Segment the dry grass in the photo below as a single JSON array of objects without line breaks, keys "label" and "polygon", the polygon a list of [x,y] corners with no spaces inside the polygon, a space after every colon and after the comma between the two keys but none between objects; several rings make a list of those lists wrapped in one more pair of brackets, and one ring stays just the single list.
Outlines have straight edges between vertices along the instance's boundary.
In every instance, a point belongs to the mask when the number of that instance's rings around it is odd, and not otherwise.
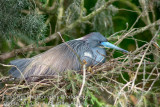
[{"label": "dry grass", "polygon": [[[38,82],[34,82],[28,83],[25,81],[14,81],[9,77],[0,77],[0,86],[2,87],[0,90],[0,99],[2,105],[11,106],[15,106],[19,105],[28,106],[32,105],[37,106],[62,105],[66,106],[66,105],[70,106],[70,104],[77,106],[85,106],[92,105],[100,107],[104,105],[113,106],[117,107],[118,106],[126,107],[139,106],[146,106],[144,107],[153,106],[158,107],[160,104],[160,91],[159,87],[160,67],[160,59],[159,54],[160,48],[157,44],[159,36],[159,30],[151,30],[155,27],[160,24],[160,20],[154,21],[153,23],[146,21],[149,16],[144,17],[144,9],[142,12],[138,10],[138,14],[139,16],[135,22],[128,31],[128,25],[126,30],[121,31],[114,34],[107,39],[118,42],[114,43],[117,45],[125,39],[134,39],[136,46],[136,50],[127,54],[125,54],[116,58],[113,58],[113,51],[106,56],[108,60],[104,64],[99,66],[95,66],[86,70],[84,63],[83,68],[83,74],[79,73],[75,71],[68,71],[61,75],[50,76]],[[72,29],[79,24],[83,22],[87,21],[92,18],[97,14],[101,12],[107,8],[111,4],[118,0],[111,0],[107,2],[99,8],[95,10],[91,13],[85,16],[81,16],[83,11],[80,12],[80,17],[67,26],[60,30],[56,30],[63,33]],[[39,48],[32,48],[32,45],[29,45],[23,48],[14,50],[10,52],[0,55],[0,59],[3,60],[10,58],[22,52],[27,52],[31,50],[42,50]],[[134,38],[134,35],[141,33],[149,29],[152,34],[152,38],[150,42],[142,41],[145,45],[138,47],[138,40]],[[58,33],[56,32],[52,34],[42,42],[40,40],[39,45],[50,42],[51,40],[55,39]],[[139,28],[134,28],[139,19],[142,19],[146,26]],[[82,1],[80,6],[83,8],[83,0]],[[45,8],[40,9],[49,13],[51,12],[44,10]],[[121,2],[127,2],[129,1],[121,0]],[[7,66],[9,65],[0,64],[3,66]],[[57,21],[61,22],[61,18]],[[120,33],[122,35],[115,36]],[[142,6],[146,4],[141,4]],[[54,8],[55,6],[51,7]]]},{"label": "dry grass", "polygon": [[[110,57],[111,52],[107,57],[108,61],[102,65],[86,69],[84,64],[83,70],[83,74],[79,73],[75,71],[67,71],[62,75],[50,76],[38,82],[27,83],[24,81],[14,81],[9,77],[1,77],[1,84],[3,87],[0,91],[0,95],[2,104],[7,105],[40,105],[47,104],[44,106],[57,104],[60,105],[70,105],[70,104],[78,106],[97,105],[95,106],[110,105],[118,106],[119,105],[124,107],[131,106],[148,106],[152,105],[157,106],[159,105],[160,95],[159,85],[158,85],[160,73],[159,71],[160,67],[159,62],[153,61],[147,56],[154,56],[160,60],[159,56],[156,56],[153,50],[159,49],[158,45],[154,44],[159,31],[157,31],[152,40],[144,45],[140,47],[138,47],[135,51],[116,58]],[[6,64],[2,66],[7,66]]]}]

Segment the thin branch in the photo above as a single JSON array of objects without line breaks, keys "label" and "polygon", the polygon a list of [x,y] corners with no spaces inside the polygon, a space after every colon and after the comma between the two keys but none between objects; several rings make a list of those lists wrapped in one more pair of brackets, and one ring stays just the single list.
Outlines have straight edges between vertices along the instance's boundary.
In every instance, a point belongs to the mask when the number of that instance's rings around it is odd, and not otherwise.
[{"label": "thin branch", "polygon": [[[27,85],[28,86],[29,85],[27,80],[25,78],[23,74],[19,68],[17,66],[13,65],[8,65],[0,63],[0,65],[7,67],[15,67],[21,75],[23,79]],[[29,86],[28,88],[30,89]]]},{"label": "thin branch", "polygon": [[[129,33],[126,37],[131,37],[138,34],[143,32],[149,29],[154,26],[160,25],[160,19],[156,21],[151,24],[148,25],[138,29],[134,31]],[[112,37],[108,38],[109,42],[110,40],[114,41],[113,40],[115,41],[118,40],[118,37]]]},{"label": "thin branch", "polygon": [[110,0],[107,2],[102,6],[88,15],[82,18],[82,21],[86,21],[93,17],[104,10],[108,8],[107,7],[113,3],[114,2],[119,0]]},{"label": "thin branch", "polygon": [[[38,49],[36,46],[35,48],[33,44],[31,45],[29,45],[25,47],[18,49],[16,49],[12,51],[7,53],[2,53],[4,54],[0,55],[0,60],[4,60],[15,56],[20,53],[24,53],[30,51],[32,51]],[[138,34],[143,32],[147,30],[151,27],[155,26],[160,25],[160,20],[157,20],[157,21],[151,24],[144,27],[140,28],[133,32],[127,35],[126,37],[130,37]],[[40,45],[44,43],[50,42],[51,40],[55,39],[58,34],[56,33],[53,34],[45,39],[46,40],[40,41],[37,43]],[[111,40],[117,41],[115,40],[118,40],[118,37],[112,37],[107,39],[110,41]],[[60,33],[66,31],[66,29],[69,29],[68,28],[60,30]],[[39,49],[40,50],[46,50],[41,47]],[[124,38],[121,40],[122,41]]]},{"label": "thin branch", "polygon": [[[84,17],[77,19],[76,21],[69,25],[57,32],[63,33],[69,30],[70,30],[76,26],[80,23],[82,23],[90,19],[99,13],[103,11],[111,4],[116,1],[118,0],[111,0],[107,2],[106,2],[103,6],[94,11],[88,15]],[[32,48],[36,46],[35,44],[30,44],[32,45],[29,45],[23,48],[17,50],[13,50],[12,52],[2,54],[1,56],[0,54],[0,60],[4,60],[15,56],[20,53],[21,53],[25,50],[26,50],[25,52],[29,51],[31,47]],[[41,45],[45,43],[47,43],[51,41],[57,37],[59,35],[56,33],[53,34],[48,37],[44,39],[46,40],[39,41],[38,44]]]},{"label": "thin branch", "polygon": [[131,90],[133,89],[135,85],[135,81],[136,81],[139,70],[145,57],[148,50],[152,43],[153,40],[154,42],[154,40],[158,35],[160,28],[152,39],[145,51],[141,59],[140,64],[139,64],[137,69],[136,72],[136,73],[133,80]]},{"label": "thin branch", "polygon": [[64,0],[59,0],[60,4],[59,3],[58,13],[56,26],[56,30],[59,30],[61,28],[62,20],[64,9],[63,4]]},{"label": "thin branch", "polygon": [[1,55],[0,56],[0,60],[4,60],[15,56],[16,55],[21,53],[25,53],[29,51],[35,51],[46,50],[52,48],[52,46],[46,46],[44,47],[25,47],[20,49],[16,49],[10,52],[4,53]]},{"label": "thin branch", "polygon": [[[43,12],[44,12],[50,15],[55,15],[55,11],[56,13],[55,9],[56,5],[55,7],[55,3],[53,3],[52,7],[44,7],[42,3],[37,0],[35,0],[35,3],[36,5],[39,9],[40,10]],[[33,0],[31,0],[29,1],[33,2]]]},{"label": "thin branch", "polygon": [[81,0],[81,6],[80,17],[83,17],[84,3],[84,0]]},{"label": "thin branch", "polygon": [[80,102],[80,98],[82,94],[84,87],[86,79],[86,62],[84,60],[83,69],[83,79],[81,88],[78,96],[77,97],[77,102],[76,107],[78,107],[82,104]]}]

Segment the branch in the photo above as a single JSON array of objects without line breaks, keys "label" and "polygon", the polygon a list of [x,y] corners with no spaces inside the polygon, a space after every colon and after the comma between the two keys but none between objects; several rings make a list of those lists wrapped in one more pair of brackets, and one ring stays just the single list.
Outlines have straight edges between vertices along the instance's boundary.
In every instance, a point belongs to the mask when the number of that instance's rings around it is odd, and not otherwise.
[{"label": "branch", "polygon": [[43,47],[27,47],[19,49],[16,49],[10,52],[2,54],[1,56],[0,54],[0,60],[3,60],[13,57],[18,54],[23,53],[30,51],[34,51],[45,50],[52,48],[52,46],[47,46]]},{"label": "branch", "polygon": [[[29,51],[44,50],[51,48],[51,47],[46,48],[40,47],[39,48],[35,47],[32,43],[32,45],[27,46],[23,48],[14,50],[10,52],[2,54],[1,56],[0,54],[0,60],[4,60],[15,56],[20,53],[28,52]],[[145,31],[149,29],[154,26],[160,25],[160,19],[151,24],[141,28],[133,32],[132,32],[126,36],[124,37],[127,38],[125,37],[130,37],[136,35]],[[56,38],[57,34],[58,33],[54,33],[54,34],[48,37],[44,40],[37,43],[40,45],[44,43],[50,42],[52,40]],[[65,32],[65,31],[70,29],[74,26],[76,25],[74,25],[70,26],[68,29],[68,27],[59,31],[61,33]],[[112,41],[110,40],[114,41],[118,40],[119,37],[111,37],[107,39],[110,41]],[[121,38],[121,42],[122,41],[124,38]]]},{"label": "branch", "polygon": [[111,4],[116,1],[119,1],[117,0],[110,0],[107,2],[102,6],[88,15],[82,18],[82,21],[86,21],[93,17],[104,10],[108,8],[107,7]]},{"label": "branch", "polygon": [[[96,10],[86,16],[82,17],[81,17],[74,22],[68,26],[67,26],[59,31],[57,32],[63,33],[67,31],[72,29],[80,23],[82,23],[90,19],[99,13],[106,9],[107,9],[107,7],[111,4],[116,1],[119,1],[117,0],[111,0],[107,2],[102,6]],[[31,47],[32,48],[36,49],[37,48],[35,44],[30,44],[32,45],[29,45],[20,49],[13,50],[12,52],[2,54],[1,56],[0,54],[0,60],[4,60],[15,56],[20,53],[24,53],[25,52],[30,51]],[[57,37],[59,35],[56,33],[53,34],[48,37],[44,39],[46,40],[39,41],[38,44],[41,45],[45,43],[47,43],[51,41]]]},{"label": "branch", "polygon": [[[138,15],[141,16],[142,13],[142,15],[141,20],[147,25],[151,24],[151,22],[149,18],[147,6],[146,8],[146,4],[147,5],[145,1],[146,0],[139,0],[139,2],[142,7],[142,11],[138,8],[139,7],[129,1],[125,0],[119,0],[119,2],[121,2],[125,4],[134,10],[135,10]],[[151,26],[150,31],[152,34],[153,36],[155,31],[156,33],[156,29],[152,27]]]},{"label": "branch", "polygon": [[[154,26],[160,25],[160,19],[156,21],[155,22],[148,25],[144,27],[140,28],[135,31],[132,32],[125,36],[125,38],[127,37],[131,37],[138,34],[143,32],[149,29]],[[110,41],[116,41],[120,38],[118,36],[114,37],[111,37],[107,39]],[[121,38],[123,41],[124,38]],[[127,31],[127,33],[128,33],[128,32]]]},{"label": "branch", "polygon": [[63,5],[64,1],[65,0],[59,0],[60,4],[58,5],[60,5],[58,9],[57,23],[55,27],[56,27],[56,30],[59,30],[60,29],[62,24],[62,20],[64,9]]},{"label": "branch", "polygon": [[151,41],[155,41],[154,40],[158,35],[160,28],[152,39],[145,51],[141,59],[140,63],[137,68],[135,76],[133,80],[131,89],[133,89],[135,85],[135,81],[136,81],[139,70],[145,57],[147,52],[148,51],[150,46],[151,46],[153,42]]},{"label": "branch", "polygon": [[80,100],[80,98],[82,94],[84,87],[86,79],[86,64],[87,64],[85,60],[82,62],[84,62],[83,67],[83,79],[81,88],[78,96],[77,97],[77,102],[76,107],[79,107],[81,105]]},{"label": "branch", "polygon": [[[37,0],[35,2],[36,5],[39,9],[40,10],[46,13],[51,15],[55,15],[55,11],[56,13],[55,8],[55,3],[51,6],[53,7],[44,7],[42,3]],[[30,1],[33,2],[32,0]]]}]

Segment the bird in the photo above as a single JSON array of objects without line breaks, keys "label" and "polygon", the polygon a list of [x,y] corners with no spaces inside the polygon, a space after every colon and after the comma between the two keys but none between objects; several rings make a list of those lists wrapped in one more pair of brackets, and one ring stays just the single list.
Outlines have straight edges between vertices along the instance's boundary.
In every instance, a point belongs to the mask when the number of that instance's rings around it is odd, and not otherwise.
[{"label": "bird", "polygon": [[112,48],[123,52],[128,53],[128,51],[118,47],[113,44],[109,43],[108,41],[101,33],[97,32],[92,32],[80,38],[68,41],[60,44],[42,53],[37,55],[30,58],[26,58],[14,60],[9,62],[9,64],[14,66],[9,70],[9,73],[12,77],[20,79],[25,79],[28,81],[34,81],[38,80],[42,76],[50,76],[60,74],[68,70],[72,70],[77,71],[81,70],[82,66],[82,61],[86,61],[86,67],[97,65],[104,63],[106,59],[106,52],[105,47]]}]

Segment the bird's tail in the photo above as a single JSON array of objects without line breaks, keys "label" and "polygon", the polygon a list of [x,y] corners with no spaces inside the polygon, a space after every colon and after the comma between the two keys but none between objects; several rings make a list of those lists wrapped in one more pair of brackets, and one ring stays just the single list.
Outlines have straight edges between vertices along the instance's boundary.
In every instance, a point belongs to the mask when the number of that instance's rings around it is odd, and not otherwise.
[{"label": "bird's tail", "polygon": [[31,63],[32,59],[28,58],[24,58],[26,59],[20,59],[11,61],[9,64],[14,66],[10,69],[9,74],[10,74],[14,77],[16,78],[20,78],[23,72],[27,66]]}]

